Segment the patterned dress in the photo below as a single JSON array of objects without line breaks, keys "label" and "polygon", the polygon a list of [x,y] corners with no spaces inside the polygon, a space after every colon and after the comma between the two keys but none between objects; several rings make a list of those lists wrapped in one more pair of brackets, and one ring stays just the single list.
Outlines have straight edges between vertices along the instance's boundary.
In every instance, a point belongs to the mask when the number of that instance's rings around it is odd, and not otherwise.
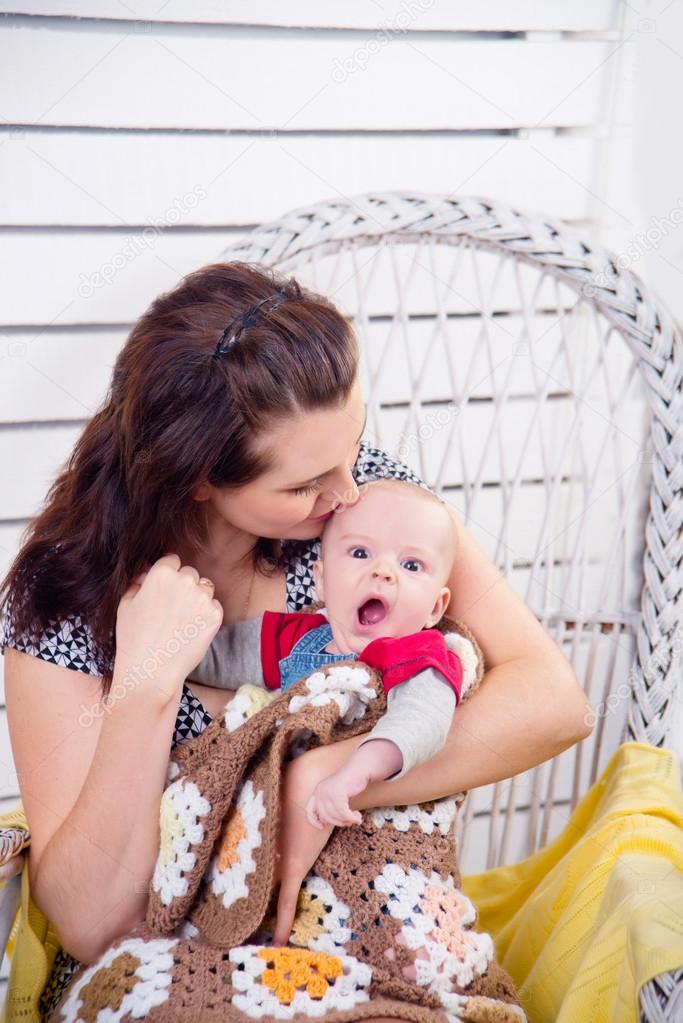
[{"label": "patterned dress", "polygon": [[[87,674],[98,675],[93,644],[88,627],[77,615],[49,624],[35,645],[13,632],[11,619],[5,619],[1,644],[3,651],[6,645],[52,663]],[[286,611],[297,611],[312,603],[316,597],[312,568],[320,553],[320,539],[306,541],[282,541],[282,549],[286,562]],[[380,450],[362,443],[353,473],[358,485],[385,476],[427,486],[412,470]],[[213,717],[184,682],[172,742],[172,748],[200,735],[211,722]],[[61,948],[56,956],[52,971],[42,995],[40,1005],[41,1018],[47,1019],[81,963]]]}]

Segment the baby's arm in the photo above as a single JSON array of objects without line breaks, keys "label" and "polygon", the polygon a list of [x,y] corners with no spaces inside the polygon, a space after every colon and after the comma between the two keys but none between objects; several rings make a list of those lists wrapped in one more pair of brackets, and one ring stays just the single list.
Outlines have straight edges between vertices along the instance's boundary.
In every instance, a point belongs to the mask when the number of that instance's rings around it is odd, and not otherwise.
[{"label": "baby's arm", "polygon": [[398,749],[402,760],[396,768],[383,776],[392,780],[402,777],[415,766],[433,757],[444,745],[450,728],[456,704],[456,693],[446,679],[435,669],[427,668],[411,679],[391,689],[387,697],[387,711],[368,735],[363,737],[357,748],[359,750],[378,739],[390,740]]},{"label": "baby's arm", "polygon": [[318,827],[325,824],[344,825],[360,823],[361,813],[350,809],[349,800],[375,780],[400,778],[417,764],[429,759],[445,744],[456,705],[456,693],[441,673],[428,667],[412,678],[392,688],[387,695],[387,711],[367,736],[358,745],[344,767],[319,783],[308,801],[306,809],[310,823]]},{"label": "baby's arm", "polygon": [[235,690],[240,686],[248,683],[265,687],[261,658],[260,643],[263,617],[258,617],[241,621],[220,628],[202,659],[188,677],[189,681],[194,681],[217,688]]}]

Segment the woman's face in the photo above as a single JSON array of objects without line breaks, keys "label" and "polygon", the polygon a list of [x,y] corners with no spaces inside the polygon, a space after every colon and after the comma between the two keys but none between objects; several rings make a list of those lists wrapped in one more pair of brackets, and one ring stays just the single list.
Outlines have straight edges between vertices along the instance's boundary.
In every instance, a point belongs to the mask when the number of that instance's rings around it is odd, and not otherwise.
[{"label": "woman's face", "polygon": [[217,488],[204,483],[195,496],[209,502],[210,514],[251,535],[274,539],[312,539],[321,535],[324,522],[336,508],[355,503],[358,498],[358,490],[351,472],[357,458],[366,418],[366,412],[360,388],[357,382],[345,403],[335,408],[302,412],[268,430],[256,448],[270,453],[272,468],[252,482],[240,488]]}]

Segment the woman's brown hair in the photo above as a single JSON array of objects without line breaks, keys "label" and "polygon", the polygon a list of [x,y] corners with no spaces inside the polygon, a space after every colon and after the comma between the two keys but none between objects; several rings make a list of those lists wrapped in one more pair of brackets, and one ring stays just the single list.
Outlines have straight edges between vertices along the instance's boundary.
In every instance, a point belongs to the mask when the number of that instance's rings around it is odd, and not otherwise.
[{"label": "woman's brown hair", "polygon": [[[174,289],[159,296],[135,324],[117,358],[105,401],[83,430],[64,469],[49,489],[43,510],[29,523],[19,552],[0,587],[0,609],[9,614],[13,633],[34,643],[49,623],[77,614],[91,631],[106,694],[111,684],[110,670],[115,651],[115,623],[119,601],[132,579],[164,554],[177,549],[202,549],[205,541],[204,506],[191,497],[199,483],[207,480],[216,487],[238,487],[250,482],[269,469],[268,455],[256,455],[254,441],[269,426],[297,412],[337,406],[347,400],[356,377],[358,354],[356,337],[346,320],[330,301],[300,286],[296,281],[258,263],[213,263],[186,276]],[[267,303],[262,314],[249,318],[237,341],[218,357],[212,357],[225,327],[259,301],[280,291],[287,298],[276,305]],[[273,541],[260,540],[254,551],[254,564],[263,570],[276,559]]]}]

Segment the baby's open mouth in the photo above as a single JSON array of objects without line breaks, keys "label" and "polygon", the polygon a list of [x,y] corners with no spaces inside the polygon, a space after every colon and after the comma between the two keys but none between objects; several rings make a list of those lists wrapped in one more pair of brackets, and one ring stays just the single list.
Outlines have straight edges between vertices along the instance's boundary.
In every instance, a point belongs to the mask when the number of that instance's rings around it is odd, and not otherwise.
[{"label": "baby's open mouth", "polygon": [[381,599],[375,598],[370,598],[361,605],[358,610],[358,620],[363,625],[374,625],[384,620],[387,614],[387,608],[385,604]]}]

